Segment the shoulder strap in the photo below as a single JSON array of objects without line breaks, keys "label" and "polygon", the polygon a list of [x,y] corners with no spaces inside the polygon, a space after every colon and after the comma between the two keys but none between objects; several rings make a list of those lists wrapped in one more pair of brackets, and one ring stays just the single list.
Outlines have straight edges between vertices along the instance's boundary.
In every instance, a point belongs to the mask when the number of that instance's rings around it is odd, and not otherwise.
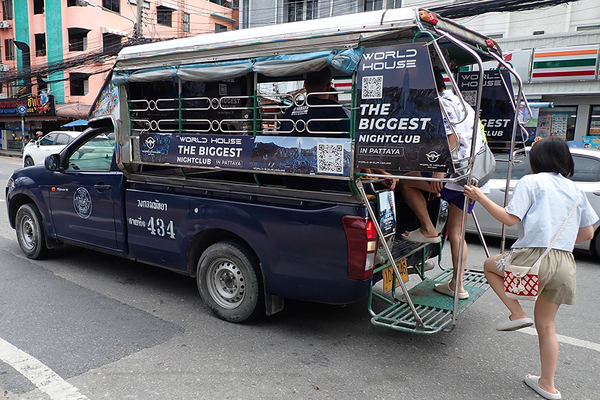
[{"label": "shoulder strap", "polygon": [[580,197],[581,191],[578,191],[577,198],[575,203],[569,214],[562,225],[550,244],[545,251],[539,258],[534,265],[539,263],[548,253],[550,251],[565,227],[567,223],[577,207],[579,203],[579,199]]}]

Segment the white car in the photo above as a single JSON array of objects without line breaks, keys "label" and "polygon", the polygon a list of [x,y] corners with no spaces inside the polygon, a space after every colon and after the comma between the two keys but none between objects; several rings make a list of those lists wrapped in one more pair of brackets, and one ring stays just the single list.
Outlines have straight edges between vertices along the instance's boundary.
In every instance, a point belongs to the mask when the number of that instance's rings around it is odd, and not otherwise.
[{"label": "white car", "polygon": [[[600,150],[579,148],[570,148],[575,164],[575,171],[574,176],[570,178],[586,195],[588,200],[598,215],[600,215]],[[492,178],[489,182],[490,192],[489,197],[497,204],[504,205],[504,195],[506,191],[506,180],[508,163],[500,160],[507,160],[508,155],[496,155],[497,160],[496,169]],[[484,235],[501,237],[501,223],[496,220],[481,206],[475,206],[475,214]],[[519,162],[512,167],[508,201],[509,201],[516,183],[522,176],[530,173],[528,153],[529,148],[527,148],[524,157],[522,151],[520,157],[513,158]],[[594,225],[595,234],[592,240],[575,245],[576,249],[583,250],[600,256],[600,221]],[[506,237],[510,239],[517,239],[517,224],[512,227],[505,226]],[[477,233],[473,219],[469,218],[466,231],[470,233]]]},{"label": "white car", "polygon": [[83,132],[77,131],[52,131],[36,141],[30,141],[25,147],[23,153],[23,163],[25,167],[43,164],[47,156],[53,154],[58,153],[68,144],[81,134]]}]

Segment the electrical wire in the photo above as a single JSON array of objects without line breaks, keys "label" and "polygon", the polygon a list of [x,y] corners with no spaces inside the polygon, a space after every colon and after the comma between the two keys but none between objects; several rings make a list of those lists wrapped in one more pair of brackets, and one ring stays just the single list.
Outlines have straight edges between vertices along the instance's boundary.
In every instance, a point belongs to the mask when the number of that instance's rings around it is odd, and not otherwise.
[{"label": "electrical wire", "polygon": [[[142,15],[142,23],[147,37],[141,41],[129,38],[127,42],[112,46],[106,46],[98,41],[89,42],[85,54],[72,57],[56,62],[51,62],[44,66],[7,72],[3,73],[1,79],[2,83],[20,80],[30,80],[34,76],[45,76],[57,72],[71,70],[76,70],[89,67],[89,63],[105,63],[111,58],[116,56],[123,47],[147,42],[158,41],[172,38],[182,32],[173,32],[173,27],[157,24],[158,12],[144,9]],[[428,4],[433,5],[438,2],[425,2],[420,6],[450,19],[475,17],[489,12],[513,12],[547,8],[570,2],[566,0],[463,0],[450,5],[427,7]],[[275,18],[287,16],[284,8],[279,9],[274,13],[273,7],[253,7],[250,11],[252,26],[272,25]],[[334,16],[359,12],[358,4],[344,0],[332,0],[329,10],[333,10]],[[203,22],[194,22],[190,21],[190,32],[185,32],[186,36],[214,32],[213,25],[215,21]],[[211,16],[214,11],[194,4],[186,4],[178,10],[187,14],[199,16]],[[572,12],[583,12],[583,8]],[[279,0],[284,5],[287,0]],[[330,15],[316,15],[320,17],[325,17]],[[63,55],[68,50],[63,49]],[[130,10],[134,11],[130,3]],[[32,50],[29,54],[36,54]],[[596,6],[589,9],[599,8]]]}]

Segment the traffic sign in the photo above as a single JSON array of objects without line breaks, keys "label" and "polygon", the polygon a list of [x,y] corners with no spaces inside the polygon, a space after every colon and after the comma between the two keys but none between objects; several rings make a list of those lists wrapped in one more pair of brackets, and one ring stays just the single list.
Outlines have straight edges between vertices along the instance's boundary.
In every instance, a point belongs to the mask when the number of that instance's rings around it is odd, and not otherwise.
[{"label": "traffic sign", "polygon": [[26,114],[27,113],[27,109],[25,105],[19,105],[17,108],[17,112],[22,115]]}]

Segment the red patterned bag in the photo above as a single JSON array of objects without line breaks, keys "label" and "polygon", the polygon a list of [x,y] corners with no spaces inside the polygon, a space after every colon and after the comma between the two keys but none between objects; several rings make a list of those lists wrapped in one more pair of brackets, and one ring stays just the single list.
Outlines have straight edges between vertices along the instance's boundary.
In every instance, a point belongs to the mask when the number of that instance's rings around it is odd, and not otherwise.
[{"label": "red patterned bag", "polygon": [[519,300],[536,300],[539,292],[539,278],[538,274],[540,257],[532,267],[518,266],[509,264],[505,266],[504,275],[504,288],[506,296],[512,299]]}]

